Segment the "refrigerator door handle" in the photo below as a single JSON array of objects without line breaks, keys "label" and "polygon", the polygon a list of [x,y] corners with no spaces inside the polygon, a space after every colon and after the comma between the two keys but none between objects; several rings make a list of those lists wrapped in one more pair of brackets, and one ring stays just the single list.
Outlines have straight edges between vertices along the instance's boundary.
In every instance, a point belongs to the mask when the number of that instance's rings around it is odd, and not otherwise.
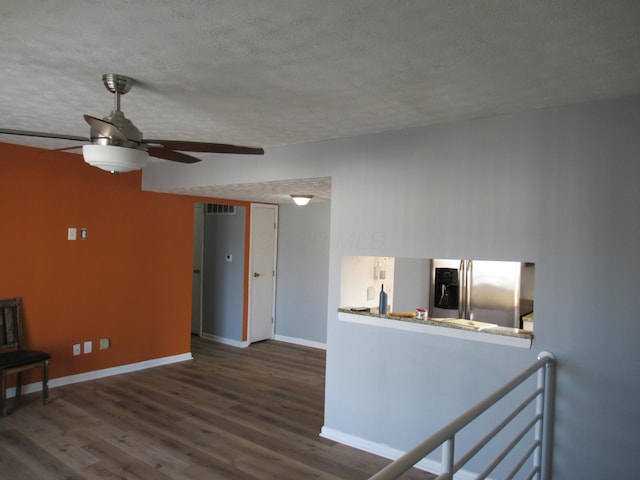
[{"label": "refrigerator door handle", "polygon": [[466,319],[473,320],[472,303],[472,296],[473,274],[473,260],[468,260],[466,272],[466,283],[465,287],[466,293],[466,303],[465,307],[466,313]]},{"label": "refrigerator door handle", "polygon": [[460,260],[459,269],[459,291],[458,298],[459,296],[458,307],[458,318],[464,319],[466,314],[466,260]]}]

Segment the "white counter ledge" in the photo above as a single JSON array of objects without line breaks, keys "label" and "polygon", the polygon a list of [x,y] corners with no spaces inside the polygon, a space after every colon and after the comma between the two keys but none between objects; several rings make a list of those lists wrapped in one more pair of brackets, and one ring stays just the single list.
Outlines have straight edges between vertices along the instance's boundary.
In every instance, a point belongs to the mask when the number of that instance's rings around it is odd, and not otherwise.
[{"label": "white counter ledge", "polygon": [[341,321],[408,331],[425,334],[444,336],[474,341],[497,344],[521,348],[531,348],[533,337],[532,332],[519,329],[491,325],[477,322],[473,325],[469,321],[458,319],[418,319],[412,317],[389,315],[382,315],[372,312],[354,311],[349,308],[339,308],[337,318]]}]

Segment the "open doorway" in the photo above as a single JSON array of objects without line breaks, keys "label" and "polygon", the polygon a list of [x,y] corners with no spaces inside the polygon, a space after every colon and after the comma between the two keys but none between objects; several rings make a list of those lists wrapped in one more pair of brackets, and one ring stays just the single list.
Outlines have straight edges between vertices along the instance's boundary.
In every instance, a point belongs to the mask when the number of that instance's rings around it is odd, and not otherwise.
[{"label": "open doorway", "polygon": [[[195,205],[194,232],[194,266],[192,298],[193,302],[192,317],[192,332],[204,338],[236,346],[247,346],[244,337],[245,308],[246,254],[245,249],[247,230],[247,207],[242,205],[204,203]],[[203,252],[198,264],[197,251]]]}]

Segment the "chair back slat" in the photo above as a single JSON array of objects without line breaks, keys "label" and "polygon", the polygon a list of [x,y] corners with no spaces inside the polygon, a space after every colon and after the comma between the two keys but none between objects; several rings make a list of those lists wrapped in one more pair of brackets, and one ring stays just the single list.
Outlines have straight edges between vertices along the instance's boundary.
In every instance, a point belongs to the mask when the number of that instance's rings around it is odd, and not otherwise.
[{"label": "chair back slat", "polygon": [[[23,350],[24,344],[22,320],[22,301],[20,297],[9,299],[0,299],[0,416],[7,416],[8,412],[7,403],[7,375],[16,374],[15,387],[15,396],[20,397],[22,385],[22,373],[27,370],[42,368],[42,382],[43,404],[48,403],[48,364],[51,357],[50,353],[33,350]],[[3,351],[10,348],[10,351]]]},{"label": "chair back slat", "polygon": [[19,350],[22,345],[22,319],[21,298],[15,298],[7,300],[0,300],[0,349],[13,348],[17,347]]}]

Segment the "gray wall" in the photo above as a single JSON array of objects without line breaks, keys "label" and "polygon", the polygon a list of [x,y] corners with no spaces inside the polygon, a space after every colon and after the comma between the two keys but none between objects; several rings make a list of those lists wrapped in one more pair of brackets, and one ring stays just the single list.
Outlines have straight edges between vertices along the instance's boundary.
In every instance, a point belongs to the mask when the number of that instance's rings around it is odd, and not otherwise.
[{"label": "gray wall", "polygon": [[[203,333],[231,340],[242,342],[244,274],[244,256],[246,207],[236,206],[236,215],[205,215],[204,228],[203,285],[202,308],[202,329]],[[232,262],[226,262],[225,257],[227,253],[232,254]]]},{"label": "gray wall", "polygon": [[[639,290],[640,200],[640,99],[634,98],[560,108],[372,136],[271,149],[260,163],[249,158],[240,173],[230,158],[215,164],[190,166],[155,164],[145,168],[143,187],[150,189],[324,176],[332,176],[332,191],[328,293],[325,428],[404,450],[410,448],[533,361],[541,350],[553,351],[559,361],[554,479],[631,478],[638,472],[637,431],[640,424],[640,354],[636,344],[640,329],[635,298]],[[337,320],[341,256],[346,255],[524,260],[536,262],[536,319],[534,347],[526,350],[347,323]],[[279,285],[279,296],[290,295]],[[268,160],[268,172],[260,166]]]},{"label": "gray wall", "polygon": [[330,203],[317,203],[313,201],[305,207],[284,204],[279,207],[278,251],[275,335],[322,344],[326,343],[327,296],[328,292],[329,240]]},{"label": "gray wall", "polygon": [[431,265],[428,259],[396,258],[394,264],[394,304],[393,309],[398,312],[407,311],[412,311],[418,307],[428,310],[429,306],[430,272]]}]

